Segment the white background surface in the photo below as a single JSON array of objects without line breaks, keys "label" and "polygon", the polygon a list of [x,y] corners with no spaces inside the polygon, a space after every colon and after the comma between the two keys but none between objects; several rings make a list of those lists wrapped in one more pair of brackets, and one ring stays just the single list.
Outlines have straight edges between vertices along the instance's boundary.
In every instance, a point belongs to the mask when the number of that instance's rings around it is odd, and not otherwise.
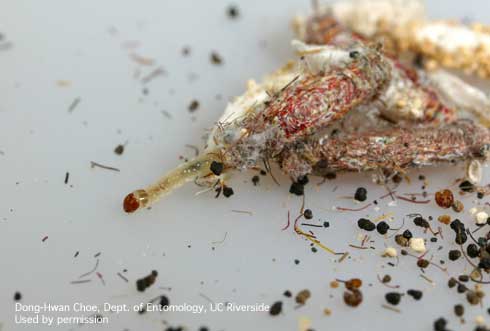
[{"label": "white background surface", "polygon": [[[356,213],[332,212],[332,205],[356,207],[350,200],[338,198],[353,193],[360,184],[369,188],[369,202],[387,192],[381,187],[370,186],[368,175],[344,175],[317,188],[317,178],[308,186],[306,204],[315,212],[315,220],[330,220],[331,228],[315,231],[322,242],[339,251],[349,250],[351,258],[339,264],[337,258],[321,250],[312,254],[309,244],[290,229],[283,231],[289,209],[296,216],[302,200],[288,195],[289,182],[283,177],[280,188],[263,176],[258,187],[251,185],[251,172],[234,178],[232,184],[236,193],[231,199],[214,199],[212,194],[193,196],[199,189],[189,184],[150,210],[127,216],[121,211],[121,200],[127,192],[146,185],[179,163],[179,156],[191,157],[193,153],[185,144],[202,145],[201,136],[220,115],[230,97],[242,93],[246,79],[259,78],[291,57],[289,20],[296,12],[309,10],[309,1],[239,1],[240,19],[231,21],[225,13],[230,1],[54,1],[0,0],[0,32],[14,47],[0,51],[0,322],[4,330],[49,329],[43,326],[15,326],[13,292],[21,291],[24,304],[122,303],[136,304],[165,293],[172,303],[207,304],[200,292],[216,302],[232,301],[241,304],[284,302],[283,315],[273,318],[266,313],[151,313],[141,316],[135,313],[109,314],[110,326],[80,326],[84,329],[131,330],[162,330],[164,321],[173,326],[181,325],[192,331],[206,325],[211,330],[296,330],[300,316],[311,318],[313,330],[383,330],[431,330],[433,320],[442,315],[450,315],[450,329],[473,329],[475,315],[486,314],[486,306],[467,309],[467,324],[462,327],[452,314],[452,305],[466,300],[446,287],[447,275],[432,267],[425,272],[437,285],[432,286],[423,280],[413,258],[403,257],[396,269],[379,256],[385,244],[394,243],[372,232],[374,250],[356,250],[348,247],[348,243],[359,244],[356,220],[361,216],[376,217],[390,211],[395,214],[394,228],[406,213],[419,212],[436,217],[443,212],[434,205],[416,205],[398,201],[397,207],[388,207],[389,198],[380,203],[380,211],[372,208]],[[490,1],[439,1],[428,3],[432,17],[469,17],[489,24]],[[404,296],[399,314],[381,308],[387,289],[375,277],[389,273],[402,292],[412,287],[425,291],[422,302]],[[344,306],[341,289],[329,289],[330,280],[357,277],[363,278],[365,301],[357,310]],[[461,168],[429,171],[429,194],[449,185],[463,172]],[[296,293],[306,287],[313,295],[304,307],[296,308],[293,300],[281,297],[286,288]],[[168,73],[147,84],[148,96],[142,93],[144,86],[134,75],[136,69],[145,75],[160,65]],[[136,292],[134,281],[155,269],[159,272],[156,284],[144,293]],[[75,285],[69,283],[93,267],[100,251],[98,270],[106,282],[105,287],[94,274],[90,283]],[[446,227],[447,239],[441,252],[437,250],[441,242],[428,245],[435,262],[445,258],[454,236]],[[129,58],[131,52],[156,60],[152,67],[140,66]],[[416,171],[411,173],[412,185],[403,183],[398,192],[420,192]],[[90,160],[120,168],[120,173],[90,168]],[[225,59],[222,66],[211,65],[208,54],[215,49]],[[470,269],[462,260],[449,266],[452,276]],[[199,100],[201,107],[192,116],[186,108],[193,99]],[[124,155],[114,155],[113,148],[127,141]],[[82,100],[71,114],[67,108],[77,96]],[[189,45],[192,54],[183,58],[181,48]],[[115,275],[125,269],[129,284]],[[128,41],[137,41],[138,48],[127,50]],[[331,308],[332,317],[322,316],[323,308]],[[234,209],[251,211],[253,215],[233,213]],[[63,183],[66,171],[70,172],[69,186]],[[414,233],[430,239],[411,224]],[[58,329],[79,328],[75,325],[64,325]],[[162,109],[173,115],[171,120],[163,115]],[[58,81],[68,81],[70,86],[60,86]],[[473,200],[470,196],[464,200],[468,207]],[[225,242],[212,245],[226,235]],[[462,219],[471,223],[467,213]]]}]

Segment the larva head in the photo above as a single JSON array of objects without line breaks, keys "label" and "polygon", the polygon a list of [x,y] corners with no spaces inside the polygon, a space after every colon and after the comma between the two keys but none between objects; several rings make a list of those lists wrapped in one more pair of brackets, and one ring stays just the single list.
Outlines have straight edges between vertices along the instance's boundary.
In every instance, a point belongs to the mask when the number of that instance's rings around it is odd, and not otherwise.
[{"label": "larva head", "polygon": [[123,207],[124,211],[128,213],[132,213],[136,211],[141,208],[144,208],[148,203],[148,195],[146,191],[144,190],[136,190],[125,197],[123,201]]}]

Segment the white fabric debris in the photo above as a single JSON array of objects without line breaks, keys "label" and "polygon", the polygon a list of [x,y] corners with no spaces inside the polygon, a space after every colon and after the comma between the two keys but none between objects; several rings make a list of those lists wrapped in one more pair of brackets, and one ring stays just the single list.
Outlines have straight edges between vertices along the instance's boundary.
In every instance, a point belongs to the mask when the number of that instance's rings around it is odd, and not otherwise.
[{"label": "white fabric debris", "polygon": [[387,247],[383,253],[382,257],[396,257],[397,255],[397,250],[395,248],[391,247]]},{"label": "white fabric debris", "polygon": [[451,52],[458,51],[461,49],[472,49],[483,48],[487,49],[490,48],[490,36],[487,34],[474,31],[469,27],[461,25],[455,25],[445,22],[436,22],[434,23],[428,23],[417,30],[416,39],[420,41],[427,41],[441,48]]},{"label": "white fabric debris", "polygon": [[411,238],[409,241],[409,245],[411,249],[415,251],[415,252],[422,253],[426,251],[425,242],[423,238]]},{"label": "white fabric debris", "polygon": [[482,211],[481,211],[477,213],[476,213],[475,217],[476,223],[477,225],[481,225],[486,224],[487,220],[489,216],[486,212]]},{"label": "white fabric debris", "polygon": [[417,0],[356,0],[354,1],[342,1],[331,5],[334,16],[354,30],[368,36],[372,36],[377,32],[380,22],[386,23],[389,26],[397,27],[410,24],[412,22],[426,19],[426,13],[423,1]]},{"label": "white fabric debris", "polygon": [[481,315],[477,315],[475,318],[475,323],[478,325],[485,325],[485,320],[483,316]]},{"label": "white fabric debris", "polygon": [[485,92],[467,83],[459,77],[444,70],[436,70],[427,74],[430,81],[444,100],[455,107],[472,113],[490,122],[490,98]]},{"label": "white fabric debris", "polygon": [[468,164],[466,174],[468,180],[473,184],[479,184],[482,179],[482,168],[481,163],[477,160],[473,160]]},{"label": "white fabric debris", "polygon": [[309,45],[297,40],[293,40],[291,44],[298,54],[303,57],[306,64],[306,69],[310,72],[314,74],[331,70],[331,68],[341,68],[346,66],[352,60],[349,55],[349,51],[342,50],[336,47],[330,46]]}]

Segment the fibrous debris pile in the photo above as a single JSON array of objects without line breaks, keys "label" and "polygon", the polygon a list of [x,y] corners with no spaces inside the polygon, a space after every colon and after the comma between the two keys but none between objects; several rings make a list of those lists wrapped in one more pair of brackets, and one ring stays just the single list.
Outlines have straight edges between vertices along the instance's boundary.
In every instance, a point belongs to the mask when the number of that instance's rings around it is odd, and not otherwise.
[{"label": "fibrous debris pile", "polygon": [[[294,19],[293,25],[299,39],[292,42],[298,57],[264,79],[261,84],[249,80],[246,92],[231,102],[210,133],[204,151],[194,159],[181,165],[147,188],[134,191],[125,197],[123,207],[128,214],[147,207],[176,188],[191,181],[230,198],[234,191],[226,182],[233,171],[258,170],[263,166],[271,173],[271,163],[276,164],[293,181],[289,192],[302,196],[310,174],[332,179],[339,172],[371,172],[379,184],[400,183],[411,168],[416,168],[466,162],[467,170],[458,188],[464,193],[475,192],[481,200],[488,192],[488,187],[478,185],[482,175],[481,163],[487,160],[490,147],[490,97],[443,68],[460,69],[486,78],[490,77],[490,30],[480,25],[468,26],[459,23],[435,22],[427,20],[421,2],[396,0],[353,0],[315,7],[311,15]],[[482,285],[489,283],[484,277],[490,270],[490,233],[474,239],[473,233],[490,222],[485,209],[470,210],[478,229],[471,232],[461,220],[442,213],[436,222],[418,213],[407,215],[414,225],[433,235],[431,243],[443,238],[443,226],[451,226],[457,249],[448,250],[449,261],[455,261],[464,257],[472,267],[471,271],[456,278],[450,277],[447,285],[466,295],[469,305],[481,304],[483,296]],[[382,219],[358,218],[360,230],[390,237],[394,247],[388,245],[381,256],[400,259],[399,254],[414,258],[417,267],[422,271],[432,266],[447,274],[447,268],[427,257],[426,239],[414,236],[405,224],[395,229]],[[402,195],[388,189],[390,193],[378,199],[390,198],[416,204],[427,204],[434,200],[439,207],[461,213],[465,207],[448,188],[430,195],[424,190],[421,197],[415,194]],[[423,300],[423,291],[416,289],[400,290],[398,285],[392,285],[390,276],[386,275],[379,281],[388,288],[383,307],[400,313],[399,304],[408,299]],[[307,227],[323,227],[312,223],[299,223],[300,219],[312,220],[313,212],[303,208],[293,223],[294,232],[311,242],[313,253],[319,248],[340,257],[340,263],[348,256],[348,252],[337,252],[322,244],[311,231],[301,230]],[[354,278],[345,282],[344,302],[352,308],[362,304],[361,279]],[[351,248],[364,250],[373,249],[366,234],[360,245],[350,244]],[[283,301],[275,301],[270,311],[273,316],[280,315],[284,309]],[[367,189],[359,187],[353,198],[360,203],[367,199]],[[434,330],[448,330],[447,320],[442,317],[434,321]],[[305,289],[295,298],[298,304],[305,305],[311,293]],[[337,207],[336,211],[360,211],[377,204],[375,200],[358,209]],[[453,311],[459,317],[464,314],[463,305],[456,304]],[[212,63],[221,64],[221,58],[213,53]],[[254,175],[253,184],[258,185],[259,177]],[[431,279],[422,273],[421,277],[431,283]],[[485,326],[478,325],[476,330],[487,330]],[[289,218],[284,230],[292,224]],[[474,288],[464,283],[475,282]]]},{"label": "fibrous debris pile", "polygon": [[[250,80],[246,93],[230,103],[210,133],[206,147],[201,155],[175,169],[153,185],[129,194],[124,201],[124,208],[128,213],[146,207],[182,184],[192,181],[218,189],[225,187],[225,180],[233,170],[255,169],[264,164],[276,163],[295,182],[308,174],[323,175],[346,171],[375,171],[389,177],[404,174],[411,167],[431,166],[439,163],[485,159],[490,141],[485,124],[490,123],[490,102],[484,93],[446,72],[429,72],[405,60],[407,51],[414,49],[398,47],[386,48],[376,37],[383,32],[366,27],[364,35],[353,18],[363,19],[375,15],[376,22],[384,22],[381,18],[367,10],[369,1],[348,2],[315,9],[311,17],[295,20],[295,30],[304,42],[296,40],[291,43],[298,53],[298,59],[287,64],[264,80],[260,85]],[[419,6],[409,7],[401,20],[395,20],[390,15],[390,24],[407,25],[418,17]],[[383,13],[400,11],[401,1],[382,0],[376,1],[376,6],[384,6]],[[213,172],[210,165],[218,163],[223,167],[219,174]],[[420,32],[407,29],[406,38]],[[426,53],[417,53],[417,63]],[[363,7],[367,12],[359,13]]]}]

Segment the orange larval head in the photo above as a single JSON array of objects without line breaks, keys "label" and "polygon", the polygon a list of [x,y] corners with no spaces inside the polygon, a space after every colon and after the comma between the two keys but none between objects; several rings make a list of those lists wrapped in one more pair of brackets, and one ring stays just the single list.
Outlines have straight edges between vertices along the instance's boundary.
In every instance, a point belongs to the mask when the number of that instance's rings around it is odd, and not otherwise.
[{"label": "orange larval head", "polygon": [[148,198],[148,192],[144,190],[136,190],[126,196],[123,202],[123,207],[125,212],[130,213],[132,213],[138,210],[138,209],[146,207],[148,204],[149,199]]},{"label": "orange larval head", "polygon": [[133,193],[129,193],[125,198],[123,202],[123,207],[125,212],[130,213],[135,212],[140,206],[140,205]]}]

